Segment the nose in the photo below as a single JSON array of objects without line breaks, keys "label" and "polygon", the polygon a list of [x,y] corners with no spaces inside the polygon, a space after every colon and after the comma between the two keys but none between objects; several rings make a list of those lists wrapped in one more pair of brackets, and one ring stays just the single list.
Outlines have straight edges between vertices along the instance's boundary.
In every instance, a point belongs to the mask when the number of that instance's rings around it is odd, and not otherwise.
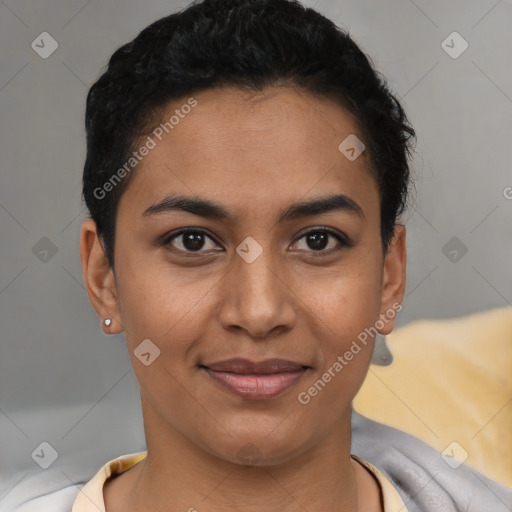
[{"label": "nose", "polygon": [[298,300],[282,263],[279,263],[269,247],[265,247],[260,243],[264,250],[254,261],[249,262],[236,253],[233,269],[228,273],[228,280],[225,284],[223,301],[220,313],[220,322],[225,329],[235,331],[245,330],[252,338],[265,338],[276,334],[281,331],[292,329],[296,321],[296,310],[293,302]]}]

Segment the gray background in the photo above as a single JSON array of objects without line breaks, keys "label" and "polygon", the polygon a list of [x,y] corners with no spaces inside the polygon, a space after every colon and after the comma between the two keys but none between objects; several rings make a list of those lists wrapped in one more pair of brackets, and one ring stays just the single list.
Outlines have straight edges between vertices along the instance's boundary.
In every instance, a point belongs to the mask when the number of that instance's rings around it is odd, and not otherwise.
[{"label": "gray background", "polygon": [[[85,214],[81,196],[81,173],[85,155],[84,112],[87,89],[99,76],[112,52],[151,22],[186,6],[188,1],[6,0],[0,2],[0,237],[0,498],[7,506],[50,491],[90,477],[106,460],[145,448],[137,385],[122,335],[105,338],[84,289],[79,254],[79,229]],[[416,184],[415,200],[405,218],[408,229],[408,287],[398,326],[420,318],[447,318],[512,304],[512,188],[512,130],[511,1],[325,0],[303,4],[316,8],[344,28],[373,59],[403,103],[418,136],[417,153],[412,165]],[[50,443],[60,456],[51,467],[43,471],[30,455],[44,441]],[[45,30],[59,43],[56,51],[44,60],[30,45]],[[458,58],[452,58],[440,44],[455,30],[470,44]],[[72,461],[79,457],[84,461],[79,469]]]}]

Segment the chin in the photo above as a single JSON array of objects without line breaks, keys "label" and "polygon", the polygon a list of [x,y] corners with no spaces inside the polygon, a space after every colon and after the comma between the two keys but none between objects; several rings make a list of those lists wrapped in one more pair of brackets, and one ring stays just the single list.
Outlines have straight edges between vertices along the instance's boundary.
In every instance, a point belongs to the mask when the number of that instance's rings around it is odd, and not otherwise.
[{"label": "chin", "polygon": [[219,445],[219,438],[212,440],[212,444],[209,444],[208,451],[213,455],[220,459],[239,465],[254,467],[274,466],[288,462],[305,451],[312,442],[302,441],[296,438],[297,430],[293,432],[294,438],[291,437],[292,432],[282,432],[278,435],[269,434],[270,430],[266,429],[265,431],[248,433],[236,436],[232,431],[233,437],[225,437],[222,445]]}]

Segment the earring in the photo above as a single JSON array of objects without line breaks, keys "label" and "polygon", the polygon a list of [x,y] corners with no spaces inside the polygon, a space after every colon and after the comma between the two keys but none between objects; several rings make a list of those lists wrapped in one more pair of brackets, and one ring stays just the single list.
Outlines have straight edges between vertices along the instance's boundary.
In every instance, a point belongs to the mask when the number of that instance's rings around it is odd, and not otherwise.
[{"label": "earring", "polygon": [[103,325],[110,326],[111,324],[111,320],[112,319],[108,318],[106,319],[105,319],[103,323],[105,324]]},{"label": "earring", "polygon": [[393,355],[386,343],[386,336],[378,334],[375,341],[374,350],[372,356],[371,363],[378,366],[386,366],[390,365],[393,361]]}]

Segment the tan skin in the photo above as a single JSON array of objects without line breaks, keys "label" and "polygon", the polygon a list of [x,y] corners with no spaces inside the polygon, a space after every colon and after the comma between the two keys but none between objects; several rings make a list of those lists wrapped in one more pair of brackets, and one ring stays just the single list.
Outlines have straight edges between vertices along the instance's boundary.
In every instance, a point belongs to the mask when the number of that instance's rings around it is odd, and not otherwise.
[{"label": "tan skin", "polygon": [[[373,346],[370,342],[306,406],[297,400],[298,393],[308,390],[364,330],[403,299],[406,267],[405,228],[397,223],[391,246],[384,257],[380,237],[380,198],[375,179],[369,174],[366,152],[350,162],[337,147],[352,132],[362,139],[354,118],[338,104],[295,87],[274,87],[255,95],[229,88],[204,91],[193,96],[199,104],[139,164],[118,205],[115,248],[115,276],[104,255],[93,220],[84,221],[81,231],[81,257],[87,293],[100,318],[112,318],[112,325],[103,328],[107,334],[124,333],[140,389],[148,457],[104,485],[106,512],[186,511],[193,507],[201,512],[381,511],[379,487],[370,473],[350,457],[350,406],[368,371]],[[311,367],[294,387],[271,399],[247,400],[214,383],[197,365],[236,357],[260,360],[279,356]],[[235,220],[220,220],[175,210],[143,218],[142,211],[171,193],[213,200],[236,214]],[[336,194],[346,195],[361,207],[363,216],[341,209],[277,222],[278,215],[290,203]],[[182,228],[197,228],[206,233],[198,252],[179,235],[166,245],[158,245],[159,238]],[[349,248],[330,235],[321,248],[308,242],[307,233],[327,226],[354,242]],[[248,264],[235,250],[247,236],[253,237],[264,250],[256,260]],[[150,339],[162,353],[147,367],[133,353],[143,339]],[[255,462],[243,464],[237,453],[250,442],[258,448]],[[379,331],[385,335],[392,331],[395,319],[389,319]],[[165,120],[189,98],[169,105]]]}]

